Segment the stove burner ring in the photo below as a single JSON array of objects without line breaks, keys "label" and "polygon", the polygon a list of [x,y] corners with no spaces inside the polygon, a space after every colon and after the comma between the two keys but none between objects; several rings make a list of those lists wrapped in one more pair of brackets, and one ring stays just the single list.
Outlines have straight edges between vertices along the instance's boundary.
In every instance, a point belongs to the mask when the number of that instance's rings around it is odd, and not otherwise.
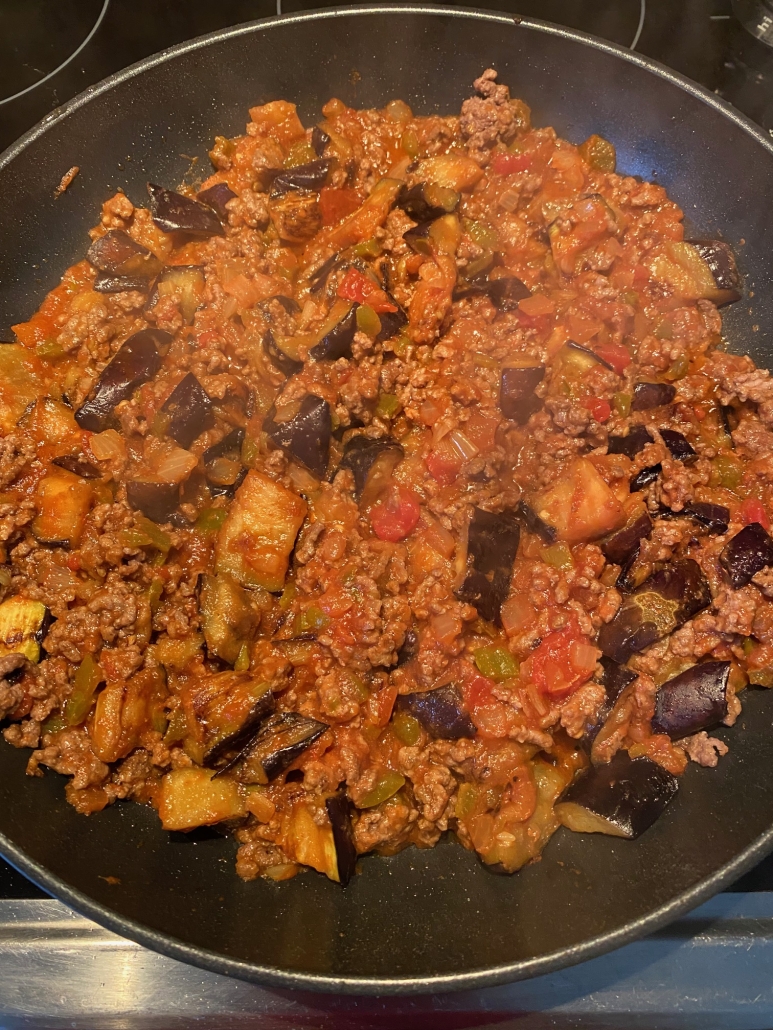
[{"label": "stove burner ring", "polygon": [[[36,89],[55,76],[74,60],[83,50],[87,46],[98,30],[108,10],[110,0],[104,0],[102,8],[95,23],[89,33],[77,48],[62,63],[36,82],[16,93],[0,100],[0,106],[9,103]],[[281,0],[277,0],[277,5],[280,6]]]}]

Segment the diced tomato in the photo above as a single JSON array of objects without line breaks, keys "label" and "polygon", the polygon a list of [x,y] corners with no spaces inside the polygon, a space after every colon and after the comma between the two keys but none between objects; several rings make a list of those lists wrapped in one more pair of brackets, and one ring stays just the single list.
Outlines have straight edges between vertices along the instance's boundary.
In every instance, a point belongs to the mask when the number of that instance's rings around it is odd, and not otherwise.
[{"label": "diced tomato", "polygon": [[392,542],[400,541],[409,535],[414,529],[419,521],[421,510],[419,503],[414,493],[406,487],[395,485],[390,491],[386,499],[374,507],[370,513],[370,519],[373,530],[379,539]]},{"label": "diced tomato", "polygon": [[542,317],[554,314],[556,309],[556,302],[544,294],[536,293],[521,300],[518,306],[519,311],[524,313],[531,317]]},{"label": "diced tomato", "polygon": [[525,153],[518,154],[512,153],[498,153],[493,160],[491,166],[495,174],[502,175],[508,175],[518,171],[523,171],[530,167],[532,160],[532,155]]},{"label": "diced tomato", "polygon": [[740,507],[740,515],[746,525],[757,523],[761,524],[765,530],[770,530],[770,520],[766,510],[762,502],[755,498],[750,497],[744,500]]},{"label": "diced tomato", "polygon": [[493,681],[479,674],[473,672],[463,681],[462,690],[466,708],[472,713],[478,708],[489,703],[493,699],[492,689],[494,685]]},{"label": "diced tomato", "polygon": [[325,187],[320,191],[319,200],[319,205],[324,226],[335,224],[354,212],[360,207],[361,201],[355,190],[348,188]]},{"label": "diced tomato", "polygon": [[607,421],[611,413],[611,407],[607,400],[594,397],[584,397],[581,403],[591,414],[596,421],[602,423]]},{"label": "diced tomato", "polygon": [[626,347],[621,344],[611,343],[601,343],[592,348],[596,354],[614,368],[617,373],[622,375],[625,370],[631,363],[632,359],[630,354]]},{"label": "diced tomato", "polygon": [[378,726],[383,727],[388,724],[391,717],[397,695],[397,685],[387,685],[370,697],[368,701],[368,709],[371,720]]},{"label": "diced tomato", "polygon": [[600,652],[578,633],[577,627],[568,627],[548,634],[521,667],[522,678],[531,679],[542,693],[555,698],[566,697],[589,679],[592,674]]},{"label": "diced tomato", "polygon": [[458,477],[462,464],[461,460],[439,450],[434,450],[425,458],[425,463],[430,474],[435,480],[443,486],[451,485]]},{"label": "diced tomato", "polygon": [[390,300],[384,290],[356,268],[350,267],[340,284],[337,291],[339,297],[362,304],[368,304],[376,313],[389,312],[396,312],[397,308]]}]

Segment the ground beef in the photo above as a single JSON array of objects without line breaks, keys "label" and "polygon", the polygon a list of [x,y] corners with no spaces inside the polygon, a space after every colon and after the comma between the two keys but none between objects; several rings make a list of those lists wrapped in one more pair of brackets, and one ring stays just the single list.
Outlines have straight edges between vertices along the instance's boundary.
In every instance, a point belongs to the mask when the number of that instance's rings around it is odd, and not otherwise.
[{"label": "ground beef", "polygon": [[44,765],[62,774],[73,777],[71,782],[74,790],[81,790],[88,787],[101,785],[107,778],[110,771],[109,766],[98,759],[93,751],[91,739],[83,728],[71,727],[59,731],[49,737],[44,737],[44,747],[33,752],[27,766],[27,775],[43,775],[39,766]]},{"label": "ground beef", "polygon": [[32,441],[20,434],[12,433],[0,440],[0,490],[5,490],[34,458],[36,453],[36,449]]},{"label": "ground beef", "polygon": [[575,692],[561,707],[560,723],[571,737],[578,739],[583,736],[588,726],[594,724],[601,709],[606,700],[606,689],[601,685],[594,683],[588,683]]},{"label": "ground beef", "polygon": [[710,737],[704,730],[692,736],[682,739],[679,743],[691,760],[704,767],[715,768],[720,757],[724,756],[728,751],[727,744],[716,738]]},{"label": "ground beef", "polygon": [[488,69],[473,83],[478,95],[463,102],[459,125],[471,156],[483,163],[488,162],[490,148],[499,140],[509,142],[515,135],[519,126],[515,111],[511,105],[509,89],[505,86],[496,83],[497,73],[492,69]]}]

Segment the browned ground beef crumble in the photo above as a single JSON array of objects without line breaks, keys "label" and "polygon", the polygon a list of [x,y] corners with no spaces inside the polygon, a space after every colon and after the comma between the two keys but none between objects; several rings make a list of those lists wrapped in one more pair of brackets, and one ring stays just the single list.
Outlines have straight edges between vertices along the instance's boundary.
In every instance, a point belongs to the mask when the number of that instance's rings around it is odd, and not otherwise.
[{"label": "browned ground beef crumble", "polygon": [[[318,126],[304,130],[292,104],[280,100],[252,109],[244,136],[214,141],[211,178],[178,194],[150,184],[148,208],[119,193],[104,203],[87,259],[74,266],[0,354],[0,710],[8,743],[33,749],[27,773],[62,772],[69,802],[88,815],[121,798],[153,805],[170,831],[217,824],[236,835],[239,876],[286,879],[306,865],[346,883],[358,854],[433,846],[447,829],[485,861],[511,872],[537,857],[559,824],[634,837],[659,816],[688,760],[713,768],[728,747],[709,731],[736,721],[746,684],[773,685],[773,544],[767,534],[773,487],[773,382],[767,372],[723,350],[720,306],[741,296],[733,255],[722,241],[684,241],[682,213],[659,186],[616,173],[613,145],[595,135],[578,147],[530,123],[529,109],[487,70],[457,117],[416,117],[403,101],[360,112],[331,99]],[[633,791],[622,812],[608,768]]]}]

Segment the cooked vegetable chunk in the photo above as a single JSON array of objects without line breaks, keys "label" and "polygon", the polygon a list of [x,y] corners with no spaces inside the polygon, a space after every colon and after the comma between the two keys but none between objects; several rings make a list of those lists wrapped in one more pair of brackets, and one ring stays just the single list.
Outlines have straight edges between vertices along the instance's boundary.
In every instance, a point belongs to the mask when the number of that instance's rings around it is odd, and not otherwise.
[{"label": "cooked vegetable chunk", "polygon": [[353,806],[345,791],[341,790],[325,800],[326,810],[330,821],[335,846],[338,880],[343,887],[348,884],[355,872],[357,855],[352,833],[351,816]]},{"label": "cooked vegetable chunk", "polygon": [[649,537],[652,530],[652,521],[647,513],[643,512],[633,523],[625,527],[600,544],[602,552],[608,561],[622,566],[626,563],[634,552],[638,551],[641,540]]},{"label": "cooked vegetable chunk", "polygon": [[176,192],[148,182],[147,187],[150,198],[150,207],[154,222],[163,231],[169,233],[177,232],[196,237],[207,237],[225,234],[220,220],[211,207]]},{"label": "cooked vegetable chunk", "polygon": [[64,470],[52,471],[39,481],[35,497],[38,513],[32,524],[33,533],[38,540],[45,543],[75,547],[80,540],[88,513],[94,501],[94,488],[78,476]]},{"label": "cooked vegetable chunk", "polygon": [[319,478],[323,478],[327,470],[331,433],[331,418],[329,404],[321,398],[308,393],[303,399],[297,414],[292,418],[282,422],[275,421],[273,412],[269,412],[264,422],[263,428],[269,438],[275,445],[280,447],[292,458],[298,461]]},{"label": "cooked vegetable chunk", "polygon": [[738,589],[748,584],[756,573],[773,564],[773,541],[759,522],[755,522],[746,526],[735,535],[724,548],[720,557],[720,562],[733,588]]},{"label": "cooked vegetable chunk", "polygon": [[468,531],[468,574],[456,593],[458,598],[475,606],[482,617],[496,624],[501,624],[501,607],[508,595],[511,575],[520,539],[520,526],[513,512],[493,513],[475,507]]},{"label": "cooked vegetable chunk", "polygon": [[20,654],[34,664],[40,660],[40,645],[44,637],[48,610],[41,602],[16,596],[9,599],[0,604],[0,656]]},{"label": "cooked vegetable chunk", "polygon": [[161,368],[161,358],[158,348],[166,345],[173,339],[169,333],[158,329],[144,329],[128,338],[101,373],[87,399],[75,413],[76,421],[81,428],[100,433],[115,423],[114,410],[118,403],[131,397],[136,389],[153,378]]},{"label": "cooked vegetable chunk", "polygon": [[177,385],[160,409],[165,425],[165,433],[184,448],[188,448],[200,434],[213,425],[212,402],[193,373],[188,373]]},{"label": "cooked vegetable chunk", "polygon": [[0,431],[7,433],[11,432],[28,405],[36,400],[43,388],[44,379],[42,366],[35,356],[24,347],[16,344],[0,343]]},{"label": "cooked vegetable chunk", "polygon": [[563,825],[578,833],[601,833],[633,840],[638,837],[656,821],[678,792],[678,782],[676,777],[656,763],[645,757],[631,759],[627,752],[619,751],[609,764],[592,768],[575,781],[562,795],[555,807],[556,814]]},{"label": "cooked vegetable chunk", "polygon": [[340,468],[346,468],[352,471],[355,483],[355,497],[359,499],[365,489],[367,481],[377,462],[381,465],[387,464],[390,472],[404,455],[403,448],[395,441],[388,438],[380,438],[374,439],[362,436],[354,436],[345,446]]},{"label": "cooked vegetable chunk", "polygon": [[242,762],[238,774],[241,781],[247,783],[266,783],[278,777],[329,728],[327,724],[294,712],[282,712],[271,716],[242,756]]},{"label": "cooked vegetable chunk", "polygon": [[612,620],[601,627],[598,636],[598,645],[605,655],[623,664],[635,653],[641,651],[681,626],[699,612],[709,606],[712,600],[709,585],[697,563],[692,559],[683,559],[655,572],[625,600]]},{"label": "cooked vegetable chunk", "polygon": [[216,572],[230,575],[245,587],[259,586],[271,591],[279,591],[283,587],[290,554],[307,511],[307,505],[300,497],[262,473],[251,470],[238,490],[230,507],[228,515],[218,536],[216,548]]},{"label": "cooked vegetable chunk", "polygon": [[741,300],[743,286],[741,277],[736,264],[735,257],[732,250],[728,244],[720,240],[689,240],[690,244],[699,254],[708,267],[714,280],[715,288],[707,299],[711,299],[718,307]]},{"label": "cooked vegetable chunk", "polygon": [[572,543],[595,539],[608,533],[619,526],[624,519],[623,507],[589,459],[579,458],[571,464],[562,478],[534,499],[533,506],[540,516],[557,530],[558,538]]},{"label": "cooked vegetable chunk", "polygon": [[672,384],[648,382],[639,382],[635,384],[631,407],[631,411],[640,411],[670,404],[676,395],[676,389]]},{"label": "cooked vegetable chunk", "polygon": [[225,777],[216,778],[213,770],[193,766],[188,768],[176,769],[166,774],[162,780],[159,813],[163,828],[172,831],[185,831],[199,826],[210,825],[242,816],[246,811],[245,800],[234,781]]},{"label": "cooked vegetable chunk", "polygon": [[608,440],[608,454],[623,454],[630,458],[634,458],[646,445],[653,442],[653,438],[647,429],[641,425],[633,425],[626,435],[611,435]]},{"label": "cooked vegetable chunk", "polygon": [[249,593],[242,588],[228,574],[222,573],[215,576],[204,574],[201,588],[200,605],[203,632],[209,653],[231,664],[236,662],[244,646],[249,644],[255,636],[260,620],[260,614],[252,604]]},{"label": "cooked vegetable chunk", "polygon": [[663,684],[658,691],[655,701],[655,712],[652,722],[653,732],[666,734],[674,740],[717,726],[728,714],[727,688],[730,670],[730,661],[709,661],[694,666]]},{"label": "cooked vegetable chunk", "polygon": [[532,367],[507,367],[502,370],[499,405],[503,416],[522,425],[528,421],[529,417],[542,407],[542,401],[534,392],[545,376],[545,366],[534,366]]},{"label": "cooked vegetable chunk", "polygon": [[228,215],[227,204],[232,200],[236,199],[237,194],[233,192],[226,183],[217,183],[212,186],[198,193],[196,199],[199,203],[204,204],[213,209],[224,224],[228,222]]},{"label": "cooked vegetable chunk", "polygon": [[413,715],[433,737],[450,740],[475,737],[477,729],[470,716],[463,708],[460,691],[453,684],[428,691],[398,696],[396,706],[399,711],[406,711]]},{"label": "cooked vegetable chunk", "polygon": [[135,278],[146,281],[151,279],[159,272],[161,264],[157,257],[149,250],[136,241],[123,230],[111,229],[92,243],[87,254],[87,259],[96,269],[111,276]]}]

